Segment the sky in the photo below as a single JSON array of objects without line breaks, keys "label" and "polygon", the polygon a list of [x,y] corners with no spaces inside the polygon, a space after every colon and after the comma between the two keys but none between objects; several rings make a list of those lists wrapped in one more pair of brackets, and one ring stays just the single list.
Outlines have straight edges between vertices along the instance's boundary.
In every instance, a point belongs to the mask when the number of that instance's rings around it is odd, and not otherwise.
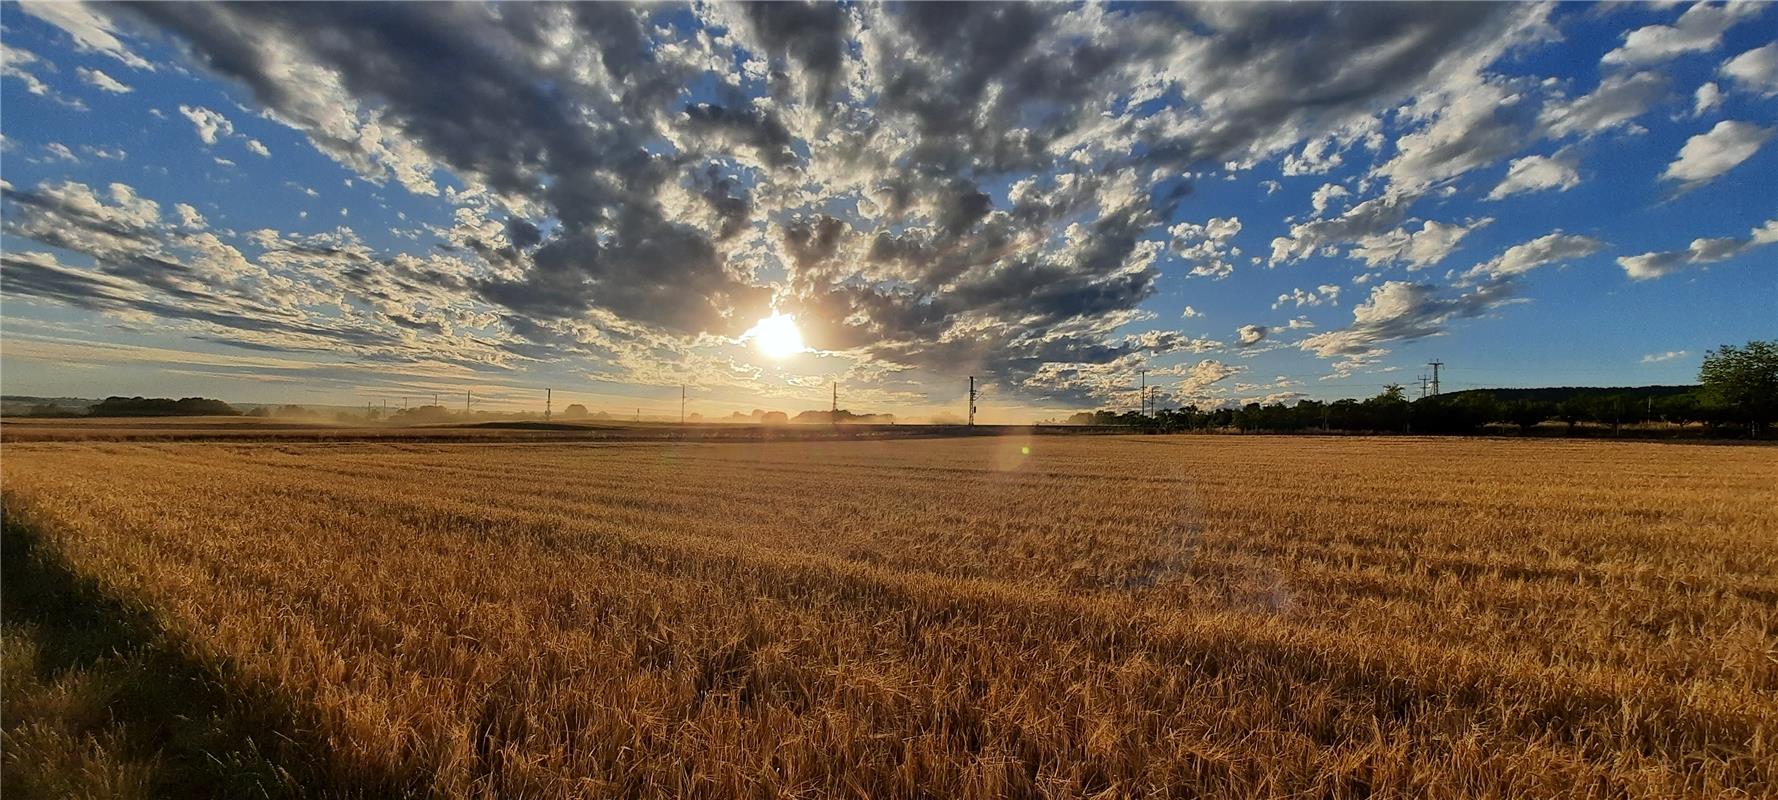
[{"label": "sky", "polygon": [[837,382],[842,407],[915,419],[961,417],[969,376],[978,379],[983,422],[1026,422],[1090,408],[1135,408],[1143,381],[1169,406],[1366,397],[1399,382],[1414,396],[1434,359],[1444,388],[1691,383],[1707,349],[1778,335],[1778,8],[1768,4],[841,4],[109,4],[1,3],[0,383],[6,394],[208,396],[239,402],[398,405],[471,395],[478,409],[542,410],[544,389],[595,410],[677,414],[682,383],[694,413],[825,408]]}]

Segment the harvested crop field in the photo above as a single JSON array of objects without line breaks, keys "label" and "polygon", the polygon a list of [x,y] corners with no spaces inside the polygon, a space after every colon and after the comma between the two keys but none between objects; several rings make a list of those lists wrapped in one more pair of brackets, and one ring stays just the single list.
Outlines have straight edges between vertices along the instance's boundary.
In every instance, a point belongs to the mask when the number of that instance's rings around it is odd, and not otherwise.
[{"label": "harvested crop field", "polygon": [[[6,771],[9,791],[88,781],[151,793],[181,786],[247,786],[238,793],[551,797],[1667,797],[1772,796],[1778,774],[1778,449],[1748,446],[1386,438],[1000,436],[959,439],[746,443],[22,443],[6,447]],[[118,652],[78,657],[66,640],[113,628]],[[125,693],[80,691],[103,679],[126,684]],[[143,735],[196,723],[204,735]]]}]

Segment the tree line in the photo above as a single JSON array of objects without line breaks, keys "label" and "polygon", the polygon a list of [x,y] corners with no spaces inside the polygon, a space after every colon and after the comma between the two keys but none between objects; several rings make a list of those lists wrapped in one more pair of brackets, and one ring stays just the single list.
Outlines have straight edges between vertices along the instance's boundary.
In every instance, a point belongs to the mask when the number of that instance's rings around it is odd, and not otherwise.
[{"label": "tree line", "polygon": [[1700,372],[1700,385],[1693,387],[1647,387],[1628,389],[1470,390],[1409,400],[1403,387],[1393,383],[1375,397],[1326,402],[1306,399],[1292,404],[1276,403],[1202,409],[1195,406],[1162,409],[1152,414],[1104,410],[1075,414],[1067,420],[1070,424],[1126,426],[1159,432],[1231,429],[1246,432],[1310,432],[1468,434],[1491,430],[1527,432],[1536,427],[1553,425],[1569,435],[1582,426],[1622,432],[1625,427],[1661,423],[1694,426],[1711,435],[1763,436],[1778,418],[1778,342],[1753,341],[1742,347],[1724,346],[1706,354]]}]

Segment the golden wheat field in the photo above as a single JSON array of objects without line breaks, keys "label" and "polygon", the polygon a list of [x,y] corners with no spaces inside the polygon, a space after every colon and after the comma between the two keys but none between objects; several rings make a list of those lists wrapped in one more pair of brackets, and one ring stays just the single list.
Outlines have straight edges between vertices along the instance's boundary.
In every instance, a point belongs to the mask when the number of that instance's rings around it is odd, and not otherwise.
[{"label": "golden wheat field", "polygon": [[[25,443],[8,446],[4,462],[9,582],[5,762],[9,789],[120,797],[230,786],[229,795],[653,798],[1326,797],[1760,797],[1778,789],[1778,449],[1638,443],[1338,438],[1006,436],[940,440],[676,444]],[[58,612],[87,634],[113,625],[132,643],[115,653],[59,658]],[[179,720],[208,719],[208,740],[152,717],[170,707]]]}]

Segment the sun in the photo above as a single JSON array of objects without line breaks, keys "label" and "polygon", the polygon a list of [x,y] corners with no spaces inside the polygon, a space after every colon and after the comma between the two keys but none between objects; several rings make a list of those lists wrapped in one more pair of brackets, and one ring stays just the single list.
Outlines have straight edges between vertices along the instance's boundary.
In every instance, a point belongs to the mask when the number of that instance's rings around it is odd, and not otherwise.
[{"label": "sun", "polygon": [[793,316],[774,312],[772,316],[762,319],[752,328],[744,334],[742,338],[751,338],[758,349],[764,354],[775,359],[782,359],[806,350],[800,330]]}]

